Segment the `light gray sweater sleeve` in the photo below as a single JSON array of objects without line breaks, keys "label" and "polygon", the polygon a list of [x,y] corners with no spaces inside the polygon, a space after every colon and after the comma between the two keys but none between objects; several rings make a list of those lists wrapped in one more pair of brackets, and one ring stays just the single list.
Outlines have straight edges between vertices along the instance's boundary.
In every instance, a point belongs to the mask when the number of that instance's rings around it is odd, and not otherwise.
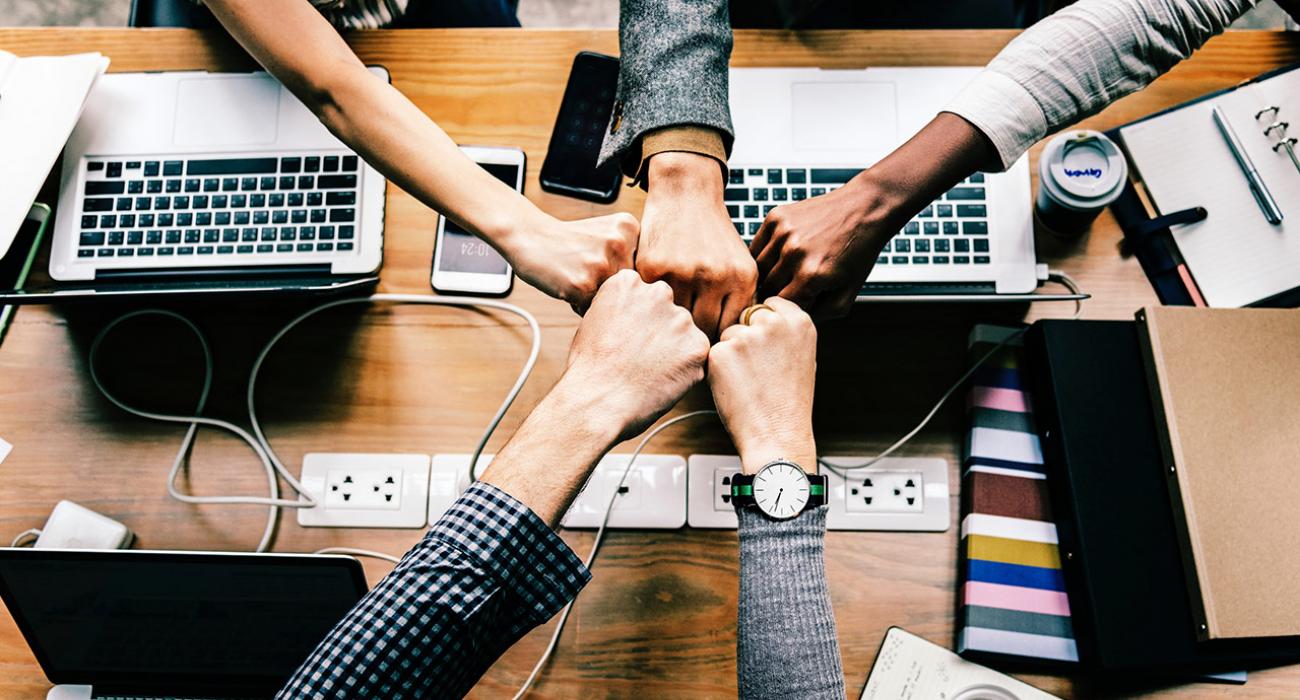
[{"label": "light gray sweater sleeve", "polygon": [[824,563],[825,507],[819,507],[788,521],[773,521],[750,508],[739,510],[740,572],[737,638],[737,670],[739,698],[770,698],[845,699],[845,688],[835,622],[831,606]]},{"label": "light gray sweater sleeve", "polygon": [[612,158],[640,155],[628,152],[646,132],[670,126],[691,125],[715,128],[722,134],[725,148],[729,151],[733,135],[729,106],[729,62],[733,41],[727,0],[620,0],[620,74],[615,107],[600,156],[601,164]]},{"label": "light gray sweater sleeve", "polygon": [[1004,169],[1014,163],[1028,148],[1045,136],[1096,113],[1119,98],[1143,88],[1198,49],[1252,7],[1258,0],[1081,0],[1032,26],[1009,44],[945,109],[966,119],[982,131],[997,148]]}]

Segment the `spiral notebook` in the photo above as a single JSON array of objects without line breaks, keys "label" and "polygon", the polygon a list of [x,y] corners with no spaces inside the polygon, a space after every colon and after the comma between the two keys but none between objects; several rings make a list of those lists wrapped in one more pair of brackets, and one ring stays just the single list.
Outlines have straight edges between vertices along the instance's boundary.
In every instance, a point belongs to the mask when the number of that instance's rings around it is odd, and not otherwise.
[{"label": "spiral notebook", "polygon": [[[1173,227],[1171,232],[1197,288],[1209,306],[1294,305],[1288,293],[1300,287],[1300,169],[1292,159],[1293,139],[1300,135],[1300,66],[1293,66],[1120,128],[1119,132],[1131,162],[1159,215],[1202,206],[1209,212],[1205,221]],[[1210,110],[1216,105],[1223,111],[1285,217],[1280,225],[1267,222],[1226,142],[1213,121]]]}]

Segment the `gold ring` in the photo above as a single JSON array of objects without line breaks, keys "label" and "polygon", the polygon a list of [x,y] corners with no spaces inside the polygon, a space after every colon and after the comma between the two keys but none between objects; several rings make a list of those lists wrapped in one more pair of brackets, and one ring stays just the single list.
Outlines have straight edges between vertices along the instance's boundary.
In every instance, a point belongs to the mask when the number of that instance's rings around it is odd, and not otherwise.
[{"label": "gold ring", "polygon": [[776,312],[770,306],[761,303],[759,304],[752,305],[743,310],[740,319],[740,323],[747,326],[750,325],[751,316],[756,312],[760,310],[766,310]]}]

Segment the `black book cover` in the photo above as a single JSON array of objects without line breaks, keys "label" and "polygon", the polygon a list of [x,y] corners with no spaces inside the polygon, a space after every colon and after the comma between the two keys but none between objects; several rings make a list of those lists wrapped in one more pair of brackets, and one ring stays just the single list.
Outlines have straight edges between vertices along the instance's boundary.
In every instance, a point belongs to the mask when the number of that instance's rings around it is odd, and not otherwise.
[{"label": "black book cover", "polygon": [[1136,323],[1127,321],[1045,321],[1036,322],[1026,336],[1026,369],[1035,400],[1051,497],[1081,663],[1086,667],[1113,672],[1213,673],[1300,661],[1300,640],[1198,642],[1163,464]]}]

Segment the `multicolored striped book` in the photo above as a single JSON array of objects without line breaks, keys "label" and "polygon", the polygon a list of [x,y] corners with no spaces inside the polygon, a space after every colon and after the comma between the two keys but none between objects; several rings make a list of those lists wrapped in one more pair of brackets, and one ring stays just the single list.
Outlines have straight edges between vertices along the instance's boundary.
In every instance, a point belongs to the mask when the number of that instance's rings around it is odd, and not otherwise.
[{"label": "multicolored striped book", "polygon": [[[972,378],[968,406],[971,424],[963,459],[957,652],[972,659],[1067,664],[1078,663],[1078,652],[1071,624],[1070,606],[1060,561],[1056,528],[1051,513],[1039,436],[1034,420],[1032,400],[1023,382],[1021,336],[1008,341]],[[972,361],[983,357],[1019,329],[982,325],[973,329],[969,345]]]}]

